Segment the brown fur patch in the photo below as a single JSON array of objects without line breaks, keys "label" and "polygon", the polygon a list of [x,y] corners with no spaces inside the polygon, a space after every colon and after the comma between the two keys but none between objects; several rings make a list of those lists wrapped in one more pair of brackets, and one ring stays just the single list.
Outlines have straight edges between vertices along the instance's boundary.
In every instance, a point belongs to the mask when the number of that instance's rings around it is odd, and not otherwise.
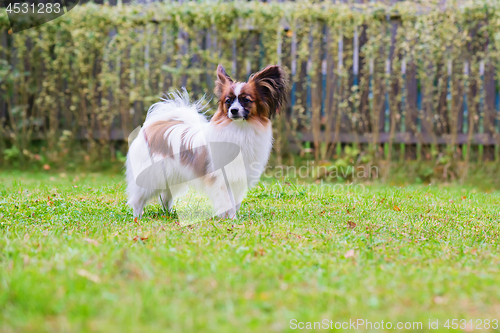
[{"label": "brown fur patch", "polygon": [[193,167],[195,174],[200,177],[205,175],[208,171],[209,165],[209,157],[207,148],[205,146],[188,149],[181,145],[180,159],[181,163],[187,166]]},{"label": "brown fur patch", "polygon": [[164,157],[172,156],[173,152],[172,148],[169,144],[169,137],[171,130],[165,137],[165,133],[173,127],[177,125],[183,124],[183,122],[174,120],[166,120],[164,121],[158,121],[145,128],[145,132],[146,138],[151,154],[158,154]]},{"label": "brown fur patch", "polygon": [[249,85],[253,85],[254,89],[260,97],[258,98],[262,108],[266,110],[267,114],[266,117],[270,119],[282,108],[285,107],[288,102],[289,96],[289,86],[287,80],[286,74],[280,66],[271,65],[256,73],[251,76],[248,82]]},{"label": "brown fur patch", "polygon": [[[166,121],[158,121],[152,124],[145,129],[146,137],[151,154],[158,154],[164,157],[174,157],[173,149],[169,143],[169,137],[174,126],[184,124],[183,122],[174,120],[170,120]],[[198,176],[203,176],[208,172],[209,164],[209,157],[207,148],[205,146],[193,148],[192,137],[187,138],[188,130],[186,129],[181,134],[181,143],[179,157],[182,164],[187,166],[191,166]],[[166,136],[164,134],[169,131]]]},{"label": "brown fur patch", "polygon": [[244,85],[241,89],[240,95],[248,98],[253,102],[249,105],[248,109],[250,113],[247,121],[256,125],[264,125],[264,126],[270,122],[269,117],[269,111],[267,106],[262,103],[254,82],[250,81]]}]

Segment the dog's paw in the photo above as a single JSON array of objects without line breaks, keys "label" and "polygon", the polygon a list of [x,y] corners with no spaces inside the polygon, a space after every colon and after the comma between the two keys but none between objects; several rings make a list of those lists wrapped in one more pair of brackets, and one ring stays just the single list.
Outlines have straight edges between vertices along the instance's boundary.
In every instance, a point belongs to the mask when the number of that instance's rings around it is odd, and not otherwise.
[{"label": "dog's paw", "polygon": [[133,211],[133,217],[136,218],[141,219],[144,213],[144,211],[142,208],[140,211],[135,209]]},{"label": "dog's paw", "polygon": [[222,213],[218,214],[218,217],[222,219],[235,219],[236,217],[236,211],[235,209],[231,209],[227,211]]}]

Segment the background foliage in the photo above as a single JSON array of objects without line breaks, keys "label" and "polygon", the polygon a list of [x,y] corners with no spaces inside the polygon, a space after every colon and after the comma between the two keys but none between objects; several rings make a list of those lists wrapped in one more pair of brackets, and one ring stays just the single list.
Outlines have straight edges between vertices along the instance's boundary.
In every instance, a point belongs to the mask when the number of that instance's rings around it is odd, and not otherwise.
[{"label": "background foliage", "polygon": [[292,105],[275,123],[275,163],[294,163],[292,152],[300,151],[302,156],[314,156],[316,163],[359,164],[381,164],[397,160],[413,159],[431,161],[431,173],[437,168],[451,179],[459,177],[470,161],[498,159],[498,100],[496,68],[499,61],[500,26],[499,5],[497,1],[474,1],[436,5],[430,2],[350,5],[322,3],[273,3],[247,2],[132,5],[114,7],[91,4],[76,7],[67,14],[49,23],[20,33],[10,34],[7,15],[0,13],[0,122],[0,162],[18,165],[34,164],[70,165],[125,158],[127,134],[142,123],[147,108],[165,93],[186,86],[194,98],[211,97],[216,65],[221,62],[235,79],[245,80],[249,74],[270,63],[280,63],[287,69],[293,82]]}]

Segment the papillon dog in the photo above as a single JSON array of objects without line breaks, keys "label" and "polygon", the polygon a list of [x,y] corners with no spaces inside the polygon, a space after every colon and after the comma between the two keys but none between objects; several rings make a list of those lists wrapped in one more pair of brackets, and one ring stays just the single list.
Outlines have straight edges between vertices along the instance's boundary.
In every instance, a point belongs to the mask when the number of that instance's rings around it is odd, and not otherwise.
[{"label": "papillon dog", "polygon": [[134,216],[141,217],[145,206],[150,199],[158,197],[165,208],[171,210],[175,199],[185,192],[185,186],[192,186],[197,190],[203,191],[209,198],[216,214],[221,217],[234,218],[248,189],[256,185],[267,164],[273,142],[271,118],[285,106],[289,95],[289,89],[285,73],[279,66],[271,65],[256,73],[252,74],[247,82],[234,82],[220,64],[217,69],[217,79],[215,83],[215,93],[218,98],[218,108],[212,118],[208,121],[203,112],[205,107],[201,101],[190,103],[187,91],[173,94],[150,107],[145,122],[130,145],[126,163],[126,169],[128,204],[132,207]]}]

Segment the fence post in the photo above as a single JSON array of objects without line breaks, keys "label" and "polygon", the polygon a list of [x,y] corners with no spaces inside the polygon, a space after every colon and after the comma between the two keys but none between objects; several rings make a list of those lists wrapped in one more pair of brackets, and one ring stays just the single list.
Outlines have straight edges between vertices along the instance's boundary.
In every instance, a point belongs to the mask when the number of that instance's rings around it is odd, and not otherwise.
[{"label": "fence post", "polygon": [[483,156],[485,160],[491,161],[495,159],[495,147],[492,143],[495,132],[495,119],[496,107],[495,103],[496,97],[495,68],[495,66],[491,60],[487,60],[486,67],[484,79],[484,91],[485,95],[484,100],[484,114],[483,121],[484,127],[484,132],[487,136],[488,143],[484,147],[484,151]]}]

